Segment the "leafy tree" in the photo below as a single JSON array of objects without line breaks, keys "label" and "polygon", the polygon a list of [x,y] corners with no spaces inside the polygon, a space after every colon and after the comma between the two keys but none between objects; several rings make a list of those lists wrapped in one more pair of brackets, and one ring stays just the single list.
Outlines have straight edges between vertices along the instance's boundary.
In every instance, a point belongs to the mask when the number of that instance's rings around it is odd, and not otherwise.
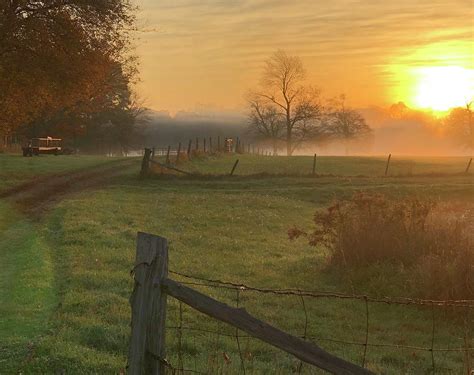
[{"label": "leafy tree", "polygon": [[129,85],[136,72],[135,60],[129,56],[130,31],[134,23],[134,9],[128,0],[9,0],[0,2],[0,98],[0,131],[7,133],[20,129],[30,133],[48,126],[58,127],[75,135],[96,114],[117,106],[120,102],[117,97],[130,90]]}]

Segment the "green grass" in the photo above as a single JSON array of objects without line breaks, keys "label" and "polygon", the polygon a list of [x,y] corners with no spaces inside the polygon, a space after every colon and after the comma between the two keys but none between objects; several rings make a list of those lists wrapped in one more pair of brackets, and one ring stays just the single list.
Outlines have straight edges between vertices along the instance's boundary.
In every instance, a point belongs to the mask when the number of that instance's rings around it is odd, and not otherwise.
[{"label": "green grass", "polygon": [[24,157],[18,154],[0,154],[0,191],[7,188],[17,185],[36,177],[44,176],[45,174],[60,173],[94,166],[115,159],[102,156],[80,156],[74,155],[66,156],[42,155],[35,157]]},{"label": "green grass", "polygon": [[[388,178],[330,178],[244,176],[211,178],[158,177],[145,180],[137,180],[138,162],[135,170],[115,179],[113,185],[75,195],[61,202],[34,231],[46,243],[54,277],[54,290],[59,303],[49,319],[44,318],[43,330],[35,340],[33,354],[23,361],[7,355],[3,360],[7,369],[19,368],[25,373],[117,373],[125,369],[130,319],[129,298],[133,284],[129,272],[134,262],[136,231],[143,231],[167,237],[170,241],[170,269],[199,276],[235,281],[270,288],[296,288],[400,296],[413,294],[394,270],[374,270],[376,277],[370,282],[352,285],[340,275],[327,270],[325,250],[311,248],[304,241],[288,242],[286,232],[293,224],[308,228],[316,207],[328,204],[334,197],[349,196],[357,190],[379,191],[398,196],[418,194],[425,197],[474,203],[473,176]],[[309,320],[307,334],[325,349],[354,362],[362,363],[363,347],[338,343],[328,340],[365,341],[365,303],[354,301],[304,298]],[[370,304],[370,342],[425,346],[431,346],[432,310]],[[204,371],[231,373],[240,373],[240,361],[235,338],[188,329],[183,331],[182,351],[184,367]],[[245,291],[240,293],[240,305],[256,316],[296,335],[303,335],[305,315],[300,298],[263,295]],[[373,371],[391,374],[408,373],[430,373],[431,357],[429,352],[370,347],[366,363]],[[244,337],[239,340],[248,373],[290,373],[299,365],[297,360],[256,340]],[[308,162],[311,169],[311,158],[258,158],[239,155],[242,175],[246,170],[294,171]],[[443,311],[435,313],[436,323],[435,347],[458,347],[463,345],[464,328]],[[235,330],[184,307],[182,325],[234,335]],[[435,355],[437,372],[457,374],[462,371],[463,355],[449,352]],[[183,169],[217,173],[232,164],[233,157],[197,161],[182,165]],[[178,342],[176,330],[169,328],[167,338],[168,356],[173,364],[178,364]],[[202,288],[211,296],[235,305],[236,291]],[[179,324],[179,305],[170,298],[167,325],[173,327]],[[340,169],[359,165],[356,159],[340,158]],[[4,350],[8,351],[17,344],[7,338]],[[303,373],[314,373],[309,366],[303,366]],[[231,359],[225,362],[223,352]],[[43,331],[49,320],[49,330]]]},{"label": "green grass", "polygon": [[[312,173],[313,157],[309,156],[296,156],[289,158],[285,156],[274,157],[270,156],[238,155],[210,158],[196,158],[191,164],[186,166],[188,170],[205,174],[229,174],[235,160],[239,158],[239,163],[234,174],[241,175],[246,175],[266,173],[271,174],[277,174],[304,175]],[[402,157],[393,155],[389,167],[389,175],[395,176],[404,175],[433,174],[448,174],[461,173],[465,171],[469,158],[463,157]],[[324,175],[328,174],[339,176],[382,176],[385,172],[387,157],[354,157],[332,156],[318,156],[316,163],[316,173]]]},{"label": "green grass", "polygon": [[[52,311],[58,300],[54,287],[54,267],[49,249],[46,244],[43,237],[34,224],[22,219],[12,209],[0,201],[0,262],[2,269],[0,276],[0,367],[5,371],[15,371],[14,366],[28,355],[35,339],[46,332]],[[4,343],[9,343],[5,348]]]}]

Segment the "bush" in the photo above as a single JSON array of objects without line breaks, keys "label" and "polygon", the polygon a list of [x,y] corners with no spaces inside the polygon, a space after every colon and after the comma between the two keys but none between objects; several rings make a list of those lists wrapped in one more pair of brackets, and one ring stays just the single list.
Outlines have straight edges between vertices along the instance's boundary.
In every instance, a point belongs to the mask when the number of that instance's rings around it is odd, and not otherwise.
[{"label": "bush", "polygon": [[391,264],[394,270],[405,269],[404,274],[408,274],[413,288],[423,290],[424,297],[454,299],[461,298],[474,300],[474,253],[472,237],[472,230],[469,226],[472,222],[472,213],[465,208],[456,210],[452,207],[438,205],[433,202],[415,198],[391,199],[379,194],[356,193],[351,199],[337,201],[324,211],[318,211],[314,217],[315,228],[309,233],[297,228],[289,229],[290,240],[304,235],[312,246],[322,245],[329,250],[331,266],[351,271],[363,268],[370,265]]}]

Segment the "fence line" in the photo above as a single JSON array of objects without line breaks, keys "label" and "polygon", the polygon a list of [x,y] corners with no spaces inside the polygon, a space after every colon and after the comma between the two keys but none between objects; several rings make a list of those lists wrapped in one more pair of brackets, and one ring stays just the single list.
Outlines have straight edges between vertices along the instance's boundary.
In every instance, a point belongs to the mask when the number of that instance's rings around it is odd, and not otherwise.
[{"label": "fence line", "polygon": [[128,370],[130,374],[150,373],[155,374],[164,374],[169,363],[166,359],[165,344],[167,294],[182,302],[207,315],[231,325],[243,331],[293,355],[305,362],[334,373],[342,374],[372,374],[368,370],[330,354],[318,346],[282,331],[254,317],[241,308],[234,308],[168,278],[168,244],[165,238],[139,232],[137,240],[137,249],[135,266],[132,271],[135,281],[135,285],[130,301],[132,308],[132,331],[129,350]]},{"label": "fence line", "polygon": [[[202,152],[205,156],[223,152],[228,153],[244,154],[246,153],[262,156],[272,156],[271,152],[264,151],[247,144],[247,146],[238,139],[235,144],[228,147],[220,148],[220,137],[218,137],[218,146],[216,150],[212,146],[212,137],[209,137],[209,147],[206,148],[206,138],[203,138],[203,149],[199,150],[199,139],[196,137],[196,148],[192,151],[192,140],[189,140],[187,151],[182,148],[182,144],[180,141],[176,149],[171,149],[171,144],[166,148],[145,148],[143,155],[142,168],[140,174],[143,177],[150,173],[149,166],[150,162],[154,161],[154,156],[166,156],[166,161],[162,167],[172,166],[171,156],[175,156],[175,166],[181,161],[190,160]],[[458,172],[405,174],[389,175],[389,169],[392,159],[392,154],[389,154],[385,164],[384,174],[378,177],[444,177],[460,175],[468,175],[472,161],[471,157],[465,169]],[[307,176],[316,177],[341,177],[345,178],[354,177],[375,177],[377,176],[361,175],[361,174],[352,176],[348,175],[328,174],[318,174],[316,168],[317,154],[313,154],[312,168],[308,170]],[[237,159],[229,175],[232,176],[239,160]],[[275,176],[286,175],[305,176],[305,174],[294,174],[282,173]],[[193,174],[189,172],[182,173]]]},{"label": "fence line", "polygon": [[[273,289],[250,286],[246,284],[199,277],[167,269],[167,241],[163,238],[143,233],[138,234],[136,264],[132,271],[135,279],[135,285],[131,300],[132,308],[132,337],[129,350],[129,373],[137,374],[144,369],[155,369],[152,373],[161,374],[167,369],[173,373],[203,373],[199,371],[184,368],[182,353],[182,343],[183,331],[198,332],[232,338],[236,340],[242,373],[246,373],[245,358],[242,352],[241,339],[261,340],[294,355],[301,360],[296,372],[301,372],[303,361],[335,373],[348,374],[370,373],[365,367],[369,348],[377,348],[404,349],[431,353],[431,367],[436,372],[435,353],[463,353],[465,366],[470,370],[470,357],[474,350],[470,345],[469,333],[464,332],[464,347],[435,347],[436,326],[435,309],[450,307],[454,309],[461,308],[467,315],[474,307],[474,300],[434,300],[407,298],[377,298],[363,295],[347,294],[290,288],[286,289]],[[371,317],[369,306],[372,302],[405,307],[432,307],[431,319],[430,346],[406,345],[370,341]],[[314,299],[327,298],[356,300],[365,303],[364,339],[360,341],[342,340],[308,334],[309,316],[306,305],[306,298]],[[245,292],[251,292],[281,296],[293,296],[299,299],[304,313],[304,320],[302,320],[303,334],[297,335],[290,335],[252,316],[239,306],[240,295]],[[183,325],[183,303],[213,318],[235,326],[235,333],[220,332],[219,325],[216,331],[200,327]],[[350,346],[359,346],[363,348],[361,364],[355,365],[330,354],[314,344],[321,341]],[[235,290],[237,307],[231,307],[191,288],[191,286]],[[177,332],[178,346],[178,363],[175,367],[166,359],[165,342],[165,330],[173,330]],[[166,295],[172,296],[179,301],[179,321],[177,325],[166,325]],[[168,274],[183,278],[188,281],[177,281],[168,278]],[[142,339],[137,351],[131,345],[137,345],[137,337]],[[247,334],[240,334],[238,330],[243,330]]]}]

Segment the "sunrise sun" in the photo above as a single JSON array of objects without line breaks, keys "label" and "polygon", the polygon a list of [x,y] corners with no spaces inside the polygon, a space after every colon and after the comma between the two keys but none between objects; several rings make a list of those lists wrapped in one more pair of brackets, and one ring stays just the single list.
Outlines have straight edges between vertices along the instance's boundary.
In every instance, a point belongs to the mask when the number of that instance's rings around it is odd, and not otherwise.
[{"label": "sunrise sun", "polygon": [[417,107],[422,108],[429,108],[438,111],[445,111],[454,107],[463,106],[472,100],[473,93],[474,77],[473,71],[462,67],[452,66],[440,66],[438,67],[425,67],[417,68],[415,72],[413,86],[413,100]]}]

